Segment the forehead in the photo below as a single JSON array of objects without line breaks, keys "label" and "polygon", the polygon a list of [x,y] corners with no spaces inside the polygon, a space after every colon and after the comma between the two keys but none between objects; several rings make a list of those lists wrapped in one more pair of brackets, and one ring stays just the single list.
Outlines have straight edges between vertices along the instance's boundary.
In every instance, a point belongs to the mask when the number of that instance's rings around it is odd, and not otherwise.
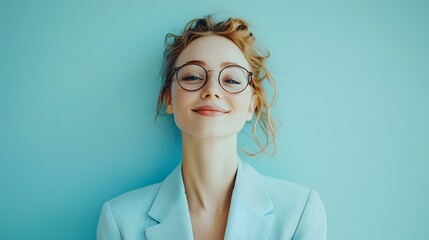
[{"label": "forehead", "polygon": [[205,62],[208,68],[212,68],[216,69],[221,67],[225,62],[229,62],[234,63],[249,69],[250,67],[245,57],[241,51],[236,44],[227,38],[215,35],[208,36],[201,37],[191,42],[181,53],[178,58],[176,62],[176,66],[180,66],[190,61],[194,61],[196,60]]}]

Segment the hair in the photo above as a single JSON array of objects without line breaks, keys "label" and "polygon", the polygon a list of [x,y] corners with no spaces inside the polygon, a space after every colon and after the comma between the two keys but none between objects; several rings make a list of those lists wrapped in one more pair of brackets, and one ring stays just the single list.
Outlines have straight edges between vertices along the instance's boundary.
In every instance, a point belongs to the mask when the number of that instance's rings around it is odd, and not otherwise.
[{"label": "hair", "polygon": [[[276,135],[275,128],[270,109],[276,98],[277,93],[275,80],[266,67],[265,62],[270,56],[269,51],[265,49],[262,51],[256,47],[254,34],[249,31],[249,24],[241,18],[229,18],[223,21],[215,21],[211,14],[202,18],[193,19],[186,24],[182,33],[178,35],[168,33],[165,38],[165,45],[164,58],[162,72],[162,86],[159,95],[157,105],[157,116],[159,115],[163,105],[165,92],[170,90],[175,64],[182,51],[194,40],[201,37],[215,35],[224,37],[235,43],[241,51],[250,65],[253,76],[250,84],[257,99],[255,107],[255,117],[252,129],[253,138],[259,150],[255,153],[244,152],[250,156],[255,156],[267,151],[270,144],[275,145],[271,153],[273,156],[277,150]],[[263,85],[263,81],[267,79],[273,89],[273,95],[271,101],[268,101],[266,91]],[[258,136],[257,131],[258,125],[264,134],[265,140],[261,141]]]}]

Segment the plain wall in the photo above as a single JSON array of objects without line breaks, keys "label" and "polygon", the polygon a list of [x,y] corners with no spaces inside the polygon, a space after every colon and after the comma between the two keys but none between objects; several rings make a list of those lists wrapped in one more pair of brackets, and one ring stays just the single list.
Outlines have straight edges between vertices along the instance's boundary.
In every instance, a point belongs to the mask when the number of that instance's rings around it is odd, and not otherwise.
[{"label": "plain wall", "polygon": [[[429,73],[429,5],[427,1],[341,1],[337,0],[319,1],[183,1],[56,1],[52,0],[26,1],[0,0],[0,239],[94,239],[99,214],[103,202],[124,192],[163,180],[178,163],[181,155],[180,139],[171,118],[162,116],[155,122],[155,108],[160,81],[159,75],[165,33],[180,31],[188,20],[215,12],[228,16],[239,16],[249,21],[259,44],[271,51],[269,66],[278,83],[279,98],[273,111],[278,123],[278,153],[272,158],[246,159],[263,173],[305,185],[318,191],[327,208],[329,240],[376,239],[428,239],[427,230],[429,215],[429,164]],[[239,142],[244,147],[250,144],[249,138],[243,135]]]}]

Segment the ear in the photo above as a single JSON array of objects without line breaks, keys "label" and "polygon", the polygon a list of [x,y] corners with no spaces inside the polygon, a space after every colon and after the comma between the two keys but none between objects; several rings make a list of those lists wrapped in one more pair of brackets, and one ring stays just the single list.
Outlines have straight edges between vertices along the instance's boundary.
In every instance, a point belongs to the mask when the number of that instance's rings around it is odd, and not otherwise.
[{"label": "ear", "polygon": [[173,106],[172,103],[172,98],[170,89],[165,89],[164,95],[166,104],[166,112],[169,114],[173,114],[174,112]]},{"label": "ear", "polygon": [[249,121],[251,121],[253,119],[253,115],[257,105],[258,101],[258,96],[255,94],[253,94],[251,100],[250,105],[249,103],[249,108],[248,108],[246,120]]}]

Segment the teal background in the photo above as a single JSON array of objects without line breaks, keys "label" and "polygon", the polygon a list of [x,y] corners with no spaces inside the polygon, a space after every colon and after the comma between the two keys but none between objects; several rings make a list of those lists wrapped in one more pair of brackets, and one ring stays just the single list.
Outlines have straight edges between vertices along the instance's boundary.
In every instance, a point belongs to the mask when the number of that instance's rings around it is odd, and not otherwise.
[{"label": "teal background", "polygon": [[[337,0],[317,1],[236,1],[220,0],[212,2],[196,1],[56,1],[52,0],[24,1],[0,0],[0,239],[94,239],[97,221],[103,202],[126,191],[160,181],[173,169],[180,159],[180,137],[169,117],[161,117],[155,123],[154,116],[165,33],[179,31],[188,20],[214,12],[242,17],[248,20],[259,43],[271,51],[269,66],[278,81],[279,98],[273,113],[280,124],[278,130],[279,152],[272,158],[263,157],[249,161],[263,173],[316,188],[327,208],[329,239],[428,239],[427,228],[429,216],[429,143],[429,63],[429,1],[404,1],[341,1]],[[241,136],[241,146],[250,145],[247,136]]]}]

